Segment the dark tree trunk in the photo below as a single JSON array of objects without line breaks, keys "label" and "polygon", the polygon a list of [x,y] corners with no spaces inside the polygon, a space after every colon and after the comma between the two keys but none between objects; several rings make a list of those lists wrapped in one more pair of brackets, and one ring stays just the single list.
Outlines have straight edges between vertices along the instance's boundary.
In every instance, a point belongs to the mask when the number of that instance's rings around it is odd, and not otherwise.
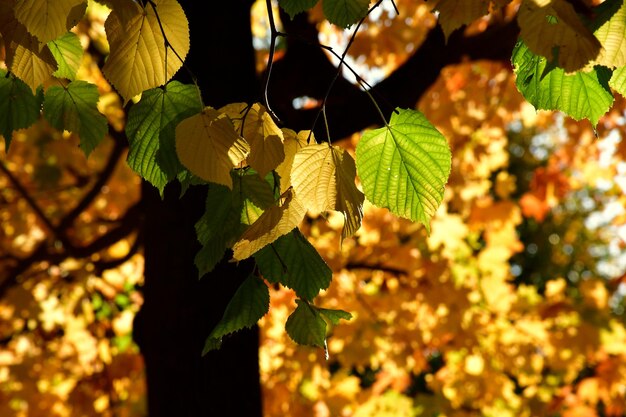
[{"label": "dark tree trunk", "polygon": [[[191,187],[183,199],[179,199],[179,186],[168,185],[163,201],[152,186],[144,184],[142,189],[145,212],[145,269],[144,304],[135,321],[135,338],[145,358],[147,378],[149,417],[247,416],[253,417],[262,415],[258,360],[258,329],[239,333],[225,341],[221,350],[201,357],[204,339],[220,319],[231,296],[251,271],[249,265],[223,262],[211,273],[199,280],[193,260],[199,246],[195,238],[194,224],[203,212],[205,192],[202,187]],[[189,20],[191,33],[191,51],[186,63],[197,78],[206,104],[216,107],[229,102],[258,100],[259,84],[255,72],[255,61],[250,28],[250,0],[233,0],[209,3],[179,0]],[[176,76],[183,81],[191,82],[184,69]]]}]

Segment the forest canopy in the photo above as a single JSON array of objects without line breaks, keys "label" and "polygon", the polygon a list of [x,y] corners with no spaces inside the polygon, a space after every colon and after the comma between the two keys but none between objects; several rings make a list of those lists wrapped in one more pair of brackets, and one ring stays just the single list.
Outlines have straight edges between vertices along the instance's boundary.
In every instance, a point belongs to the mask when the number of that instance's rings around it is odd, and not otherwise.
[{"label": "forest canopy", "polygon": [[[625,245],[626,240],[624,116],[626,88],[626,6],[623,0],[391,0],[255,1],[250,10],[250,44],[255,47],[251,70],[259,82],[259,91],[214,101],[202,87],[206,76],[186,60],[197,47],[184,1],[171,0],[0,0],[0,132],[5,144],[0,160],[0,414],[9,416],[130,415],[156,415],[143,379],[147,336],[133,328],[137,313],[149,305],[148,247],[160,230],[149,230],[148,188],[164,203],[202,196],[189,219],[163,219],[163,223],[191,222],[193,234],[166,244],[191,249],[192,273],[170,279],[201,281],[211,289],[232,278],[222,268],[241,273],[209,328],[195,329],[199,357],[230,348],[227,341],[258,324],[260,329],[258,360],[265,416],[622,416],[626,411]],[[239,55],[235,47],[231,56],[206,56],[216,68]]]}]

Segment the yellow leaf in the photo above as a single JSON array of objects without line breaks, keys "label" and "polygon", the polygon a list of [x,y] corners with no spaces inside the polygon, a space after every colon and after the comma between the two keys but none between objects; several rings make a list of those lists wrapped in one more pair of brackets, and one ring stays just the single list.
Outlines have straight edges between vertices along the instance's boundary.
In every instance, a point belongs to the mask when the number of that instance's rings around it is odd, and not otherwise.
[{"label": "yellow leaf", "polygon": [[176,128],[176,150],[181,163],[193,173],[206,181],[224,185],[232,189],[232,179],[230,173],[231,169],[245,159],[248,149],[247,144],[236,132],[230,120],[225,114],[221,114],[213,108],[206,107],[202,113],[190,117],[180,122]]},{"label": "yellow leaf", "polygon": [[600,56],[596,63],[600,65],[604,65],[610,68],[623,67],[626,63],[626,40],[624,36],[626,32],[626,4],[622,2],[618,10],[602,25],[594,32],[595,35],[603,46]]},{"label": "yellow leaf", "polygon": [[292,184],[298,195],[310,210],[317,212],[322,212],[330,210],[335,210],[344,213],[345,224],[342,234],[342,238],[352,235],[360,226],[363,214],[362,209],[364,198],[363,194],[358,190],[354,182],[356,175],[356,170],[354,161],[350,155],[341,148],[324,144],[319,144],[306,147],[297,152],[294,159],[291,175]]},{"label": "yellow leaf", "polygon": [[[110,13],[104,25],[110,45],[110,54],[103,68],[103,72],[125,101],[146,90],[165,84],[180,69],[189,49],[189,31],[187,19],[182,8],[176,0],[155,0],[158,18],[150,2],[145,9],[137,8],[134,16],[124,26],[124,21],[128,17],[120,15],[115,9]],[[166,47],[166,38],[170,46]]]},{"label": "yellow leaf", "polygon": [[453,31],[487,14],[488,14],[490,0],[440,0],[437,4],[436,9],[439,10],[439,21],[442,28],[447,39]]},{"label": "yellow leaf", "polygon": [[87,5],[86,0],[18,0],[14,8],[15,16],[27,29],[31,33],[42,43],[46,43],[57,38],[75,26],[85,13]]},{"label": "yellow leaf", "polygon": [[601,44],[584,25],[577,15],[572,5],[564,0],[523,0],[518,13],[518,21],[520,28],[520,35],[530,50],[534,53],[545,57],[551,62],[556,47],[558,49],[558,64],[567,72],[572,72],[583,68],[596,59],[601,52]]},{"label": "yellow leaf", "polygon": [[236,129],[243,132],[243,136],[250,146],[250,152],[247,158],[247,163],[258,172],[261,177],[265,177],[268,173],[274,169],[285,159],[285,155],[283,143],[283,133],[274,122],[264,106],[258,103],[253,104],[249,109],[240,107],[244,103],[238,103],[224,108],[232,119]]},{"label": "yellow leaf", "polygon": [[9,10],[8,14],[3,6],[0,10],[2,14],[0,25],[6,49],[6,63],[9,70],[28,85],[33,91],[51,76],[56,68],[56,62],[47,45],[41,45],[37,39],[27,31],[25,27],[18,21],[17,21]]},{"label": "yellow leaf", "polygon": [[117,16],[120,20],[122,24],[122,27],[126,28],[129,23],[132,19],[137,13],[141,13],[141,7],[138,2],[126,0],[102,0],[101,2],[103,3],[112,10],[115,10]]},{"label": "yellow leaf", "polygon": [[316,142],[310,131],[302,131],[296,134],[296,132],[290,129],[282,129],[284,140],[284,147],[285,157],[284,159],[275,170],[280,177],[280,191],[282,195],[291,185],[291,172],[294,159],[297,152],[302,148],[308,146],[308,140],[310,136],[312,143]]},{"label": "yellow leaf", "polygon": [[251,256],[259,250],[275,241],[280,237],[292,231],[302,220],[306,214],[306,210],[292,188],[286,194],[284,203],[280,206],[273,206],[269,208],[244,232],[239,241],[236,242],[233,247],[233,257],[237,260],[242,260]]}]

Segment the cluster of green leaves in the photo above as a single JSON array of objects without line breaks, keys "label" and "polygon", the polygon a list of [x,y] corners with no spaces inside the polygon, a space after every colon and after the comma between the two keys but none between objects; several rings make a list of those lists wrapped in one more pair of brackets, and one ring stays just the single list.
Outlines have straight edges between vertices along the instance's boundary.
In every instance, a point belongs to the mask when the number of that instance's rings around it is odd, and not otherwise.
[{"label": "cluster of green leaves", "polygon": [[[253,257],[259,272],[246,280],[229,303],[223,318],[207,339],[205,352],[220,346],[223,336],[254,324],[269,310],[269,292],[265,281],[293,289],[299,298],[297,306],[285,325],[288,333],[296,343],[325,347],[326,325],[351,317],[346,311],[317,308],[312,300],[331,283],[332,271],[297,227],[308,212],[321,213],[333,210],[342,213],[345,220],[342,238],[352,236],[361,226],[364,195],[356,185],[357,170],[367,198],[399,215],[427,225],[442,199],[452,160],[446,139],[416,110],[398,109],[385,127],[365,133],[358,147],[356,162],[345,149],[326,143],[317,144],[311,132],[280,128],[261,104],[232,103],[218,110],[204,105],[197,86],[170,81],[183,62],[189,48],[189,31],[185,14],[176,0],[157,0],[139,3],[129,0],[99,0],[112,10],[104,23],[110,50],[102,71],[126,103],[133,102],[128,112],[125,132],[129,142],[128,165],[162,192],[170,181],[180,181],[184,188],[203,183],[208,189],[205,214],[196,224],[197,237],[202,246],[195,259],[201,277],[212,270],[228,252],[235,261]],[[76,78],[84,53],[78,37],[71,29],[83,17],[87,3],[83,0],[68,0],[63,2],[0,0],[3,22],[0,29],[6,50],[6,67],[0,82],[0,129],[8,148],[13,131],[31,126],[42,114],[55,128],[76,133],[87,157],[108,131],[107,118],[98,111],[98,86]],[[345,28],[367,15],[369,1],[324,1],[324,11],[329,20]],[[291,14],[311,8],[316,2],[285,2],[280,3]],[[35,16],[44,11],[51,19],[42,21]],[[24,3],[33,3],[28,11]]]}]

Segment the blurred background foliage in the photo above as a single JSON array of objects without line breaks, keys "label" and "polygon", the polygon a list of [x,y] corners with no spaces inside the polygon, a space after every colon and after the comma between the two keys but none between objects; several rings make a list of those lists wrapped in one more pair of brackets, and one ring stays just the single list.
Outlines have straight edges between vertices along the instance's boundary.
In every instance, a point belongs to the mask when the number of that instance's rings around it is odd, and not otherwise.
[{"label": "blurred background foliage", "polygon": [[[455,416],[623,416],[626,412],[626,331],[625,327],[626,259],[626,178],[625,101],[621,98],[594,131],[588,122],[576,122],[557,113],[536,112],[517,92],[510,66],[502,63],[468,62],[446,68],[417,106],[447,138],[452,148],[453,167],[444,202],[433,220],[430,236],[424,228],[366,204],[362,230],[340,244],[341,216],[307,218],[302,229],[334,271],[333,284],[320,298],[321,306],[349,310],[355,318],[329,329],[327,361],[323,351],[295,345],[284,332],[284,323],[296,301],[290,290],[273,290],[270,313],[261,321],[261,368],[266,416]],[[139,179],[127,168],[120,138],[109,138],[85,161],[74,136],[59,132],[42,122],[16,135],[9,154],[0,157],[0,286],[0,416],[146,416],[142,358],[132,339],[132,321],[141,304],[142,267],[141,238],[132,217],[139,200]],[[403,18],[397,18],[391,7],[381,7],[372,19],[377,24],[363,25],[350,52],[350,64],[373,84],[405,61],[436,22],[428,6],[403,0],[395,1]],[[123,124],[124,110],[88,54],[81,71],[101,88],[100,109],[112,123]],[[86,47],[103,47],[102,24],[106,11],[90,3],[88,18],[76,28]],[[256,2],[252,24],[260,66],[266,61],[268,44],[264,2]],[[40,246],[61,222],[71,223],[67,234],[55,241],[61,254],[72,248],[77,257],[42,257]],[[347,42],[346,34],[320,21],[321,42],[339,47]],[[346,138],[341,144],[352,152],[359,136]],[[479,32],[486,22],[478,21],[466,30]],[[87,197],[91,198],[79,213],[74,209]],[[314,9],[310,19],[321,19]],[[103,180],[99,193],[91,192]],[[305,96],[299,105],[310,105]]]}]

